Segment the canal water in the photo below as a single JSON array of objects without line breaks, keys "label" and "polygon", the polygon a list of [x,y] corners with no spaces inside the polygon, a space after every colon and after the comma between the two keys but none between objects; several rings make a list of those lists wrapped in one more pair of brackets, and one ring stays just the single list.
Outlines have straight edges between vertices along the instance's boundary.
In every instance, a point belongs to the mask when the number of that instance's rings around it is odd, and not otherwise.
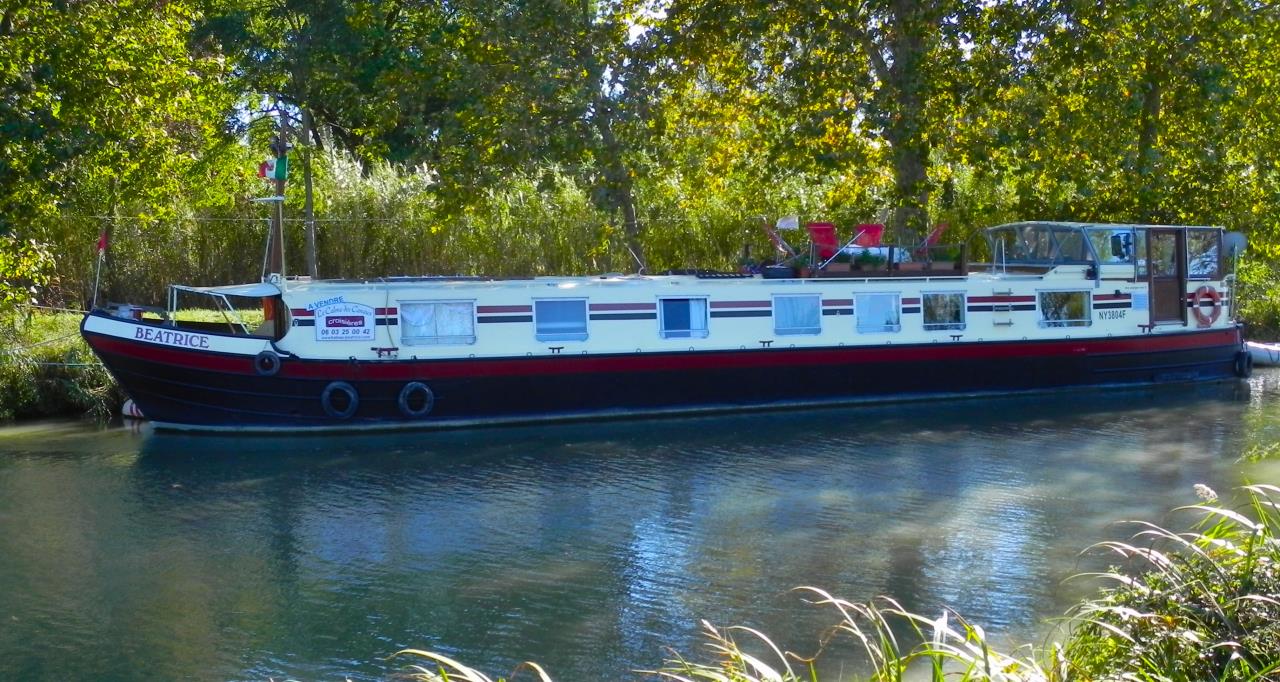
[{"label": "canal water", "polygon": [[[13,427],[0,431],[0,679],[384,679],[413,662],[387,657],[405,646],[442,652],[495,676],[509,674],[522,659],[540,662],[557,682],[638,679],[676,651],[701,658],[700,620],[757,627],[794,652],[814,653],[837,614],[809,603],[793,587],[813,585],[854,601],[889,594],[913,610],[934,616],[950,606],[1002,641],[1041,643],[1055,618],[1096,584],[1067,578],[1108,562],[1082,550],[1098,540],[1128,537],[1127,518],[1178,523],[1168,510],[1197,501],[1191,486],[1202,482],[1225,494],[1245,482],[1280,482],[1280,464],[1247,460],[1280,441],[1280,373],[1260,372],[1248,383],[835,410],[356,437],[203,437],[67,423]],[[838,639],[819,658],[828,671],[858,668],[856,646]]]}]

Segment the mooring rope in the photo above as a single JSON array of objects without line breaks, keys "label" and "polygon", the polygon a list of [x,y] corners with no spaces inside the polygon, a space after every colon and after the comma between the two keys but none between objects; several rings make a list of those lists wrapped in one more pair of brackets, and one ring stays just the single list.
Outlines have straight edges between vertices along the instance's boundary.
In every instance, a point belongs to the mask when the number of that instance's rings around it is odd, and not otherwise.
[{"label": "mooring rope", "polygon": [[44,345],[66,340],[66,339],[79,336],[79,332],[72,332],[72,333],[38,342],[31,345],[10,350],[0,350],[0,354],[9,355],[16,355]]},{"label": "mooring rope", "polygon": [[25,307],[43,310],[62,312],[68,312],[80,314],[87,314],[88,311],[77,309],[31,304],[21,304],[21,307]]}]

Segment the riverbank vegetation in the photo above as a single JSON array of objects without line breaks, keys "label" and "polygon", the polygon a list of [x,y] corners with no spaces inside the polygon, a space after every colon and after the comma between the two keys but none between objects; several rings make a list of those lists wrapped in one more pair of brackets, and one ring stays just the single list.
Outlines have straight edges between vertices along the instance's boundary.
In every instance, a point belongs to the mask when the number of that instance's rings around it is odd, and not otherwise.
[{"label": "riverbank vegetation", "polygon": [[[80,335],[79,326],[83,317],[83,312],[63,309],[50,309],[23,305],[14,307],[12,315],[0,328],[0,423],[24,418],[81,417],[102,421],[117,414],[126,397]],[[184,308],[175,314],[176,319],[209,322],[228,321],[221,311]],[[261,308],[240,312],[237,321],[252,328],[263,321]]]},{"label": "riverbank vegetation", "polygon": [[[0,10],[0,299],[31,291],[41,303],[83,308],[92,296],[98,236],[109,241],[102,285],[108,299],[156,303],[166,282],[211,284],[252,279],[261,269],[266,207],[250,200],[274,193],[255,173],[281,126],[292,148],[285,206],[291,271],[306,272],[302,218],[314,217],[320,275],[456,273],[525,274],[732,266],[745,243],[767,254],[759,222],[788,213],[850,225],[884,220],[898,241],[912,244],[941,222],[960,240],[984,226],[1017,218],[1215,224],[1250,235],[1248,282],[1261,292],[1277,281],[1271,264],[1280,254],[1279,121],[1271,104],[1280,98],[1280,7],[1259,2],[1141,2],[1122,5],[1064,1],[869,3],[822,1],[797,6],[746,0],[730,11],[705,0],[417,3],[331,0],[300,4],[219,0],[89,3],[34,0]],[[1278,329],[1273,311],[1245,304],[1260,329]]]},{"label": "riverbank vegetation", "polygon": [[79,334],[79,325],[82,315],[75,312],[53,312],[23,307],[14,313],[15,320],[9,321],[0,332],[0,422],[23,418],[60,417],[83,417],[106,419],[117,412],[124,398],[113,379],[93,354]]},{"label": "riverbank vegetation", "polygon": [[[1280,488],[1266,484],[1246,487],[1240,510],[1222,504],[1208,487],[1196,486],[1203,503],[1177,510],[1195,519],[1181,533],[1143,522],[1130,542],[1104,542],[1093,548],[1113,556],[1119,565],[1096,577],[1104,583],[1098,594],[1071,609],[1060,641],[1005,653],[993,646],[980,626],[948,612],[934,618],[908,612],[890,598],[855,604],[813,587],[798,590],[819,608],[830,608],[839,622],[822,638],[821,652],[844,645],[863,652],[869,673],[859,679],[880,682],[923,679],[975,682],[1068,682],[1092,680],[1209,680],[1247,682],[1276,679],[1280,670]],[[816,682],[827,677],[818,672],[817,660],[782,651],[765,634],[748,627],[717,628],[705,622],[705,656],[676,656],[659,669],[641,672],[655,678],[693,682]],[[489,682],[491,678],[454,660],[432,652],[405,650],[396,655],[424,661],[412,666],[412,678],[432,682],[447,680]],[[550,674],[534,663],[525,663],[510,676],[552,680]]]}]

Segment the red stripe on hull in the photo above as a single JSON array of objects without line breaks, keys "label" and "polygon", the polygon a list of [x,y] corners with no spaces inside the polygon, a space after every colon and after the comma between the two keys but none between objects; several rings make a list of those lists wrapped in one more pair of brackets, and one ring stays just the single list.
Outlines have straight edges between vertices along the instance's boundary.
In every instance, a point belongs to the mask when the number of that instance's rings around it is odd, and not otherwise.
[{"label": "red stripe on hull", "polygon": [[[770,367],[992,359],[1073,357],[1182,350],[1240,345],[1241,341],[1236,328],[1188,333],[1111,338],[1088,338],[1045,341],[1022,341],[979,343],[938,343],[909,345],[851,346],[806,349],[778,348],[767,349],[547,356],[543,357],[371,360],[366,361],[285,359],[279,372],[280,377],[325,380],[356,377],[373,380],[408,380],[424,378],[446,378],[559,375],[713,369],[748,369]],[[88,342],[96,350],[164,364],[238,374],[254,374],[253,356],[239,356],[158,346],[97,334],[88,334]]]},{"label": "red stripe on hull", "polygon": [[147,344],[100,334],[88,333],[85,338],[95,351],[117,354],[163,364],[242,374],[254,374],[253,357],[229,355],[204,351],[198,352],[176,348]]},{"label": "red stripe on hull", "polygon": [[[367,379],[404,380],[416,378],[447,378],[551,375],[713,369],[755,369],[780,366],[800,366],[949,360],[974,360],[1019,357],[1039,357],[1044,358],[1168,351],[1238,345],[1240,341],[1234,329],[1201,333],[1039,342],[966,343],[944,343],[904,346],[849,347],[806,349],[757,349],[745,351],[704,351],[513,358],[399,361],[360,363],[360,376]],[[324,379],[351,373],[351,364],[345,361],[286,361],[281,371],[282,377]]]}]

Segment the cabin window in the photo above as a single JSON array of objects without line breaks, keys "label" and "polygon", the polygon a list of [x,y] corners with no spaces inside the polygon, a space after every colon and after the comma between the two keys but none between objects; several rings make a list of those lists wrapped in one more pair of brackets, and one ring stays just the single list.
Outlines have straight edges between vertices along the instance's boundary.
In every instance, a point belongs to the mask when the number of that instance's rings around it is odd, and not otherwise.
[{"label": "cabin window", "polygon": [[900,296],[894,293],[855,294],[855,310],[856,328],[859,333],[896,332],[900,330]]},{"label": "cabin window", "polygon": [[707,298],[664,298],[660,300],[659,313],[660,335],[664,338],[704,338],[708,336],[707,313]]},{"label": "cabin window", "polygon": [[965,294],[958,292],[950,293],[926,293],[922,295],[923,313],[923,325],[925,330],[962,330],[966,328],[965,317]]},{"label": "cabin window", "polygon": [[543,299],[534,301],[535,336],[538,341],[579,341],[587,339],[587,303],[585,299]]},{"label": "cabin window", "polygon": [[1134,260],[1134,232],[1132,228],[1117,228],[1108,229],[1094,228],[1088,228],[1087,233],[1093,248],[1101,262],[1105,264],[1132,264]]},{"label": "cabin window", "polygon": [[1040,325],[1044,327],[1057,327],[1090,326],[1091,297],[1089,292],[1083,291],[1043,291],[1038,293],[1041,315]]},{"label": "cabin window", "polygon": [[433,345],[472,344],[476,342],[475,328],[474,303],[470,301],[399,301],[399,322],[401,342],[406,345]]},{"label": "cabin window", "polygon": [[1091,253],[1081,227],[1050,223],[1024,223],[993,229],[988,233],[996,259],[1010,262],[1049,266],[1067,263],[1088,263]]},{"label": "cabin window", "polygon": [[1150,239],[1150,260],[1149,267],[1151,275],[1157,277],[1179,277],[1177,240],[1174,235],[1165,233],[1163,239],[1159,233]]},{"label": "cabin window", "polygon": [[773,308],[774,330],[776,335],[815,335],[821,333],[821,299],[819,294],[809,295],[777,295],[773,297]]},{"label": "cabin window", "polygon": [[1188,278],[1195,279],[1215,280],[1220,278],[1219,242],[1221,233],[1217,230],[1188,229],[1187,238]]}]

